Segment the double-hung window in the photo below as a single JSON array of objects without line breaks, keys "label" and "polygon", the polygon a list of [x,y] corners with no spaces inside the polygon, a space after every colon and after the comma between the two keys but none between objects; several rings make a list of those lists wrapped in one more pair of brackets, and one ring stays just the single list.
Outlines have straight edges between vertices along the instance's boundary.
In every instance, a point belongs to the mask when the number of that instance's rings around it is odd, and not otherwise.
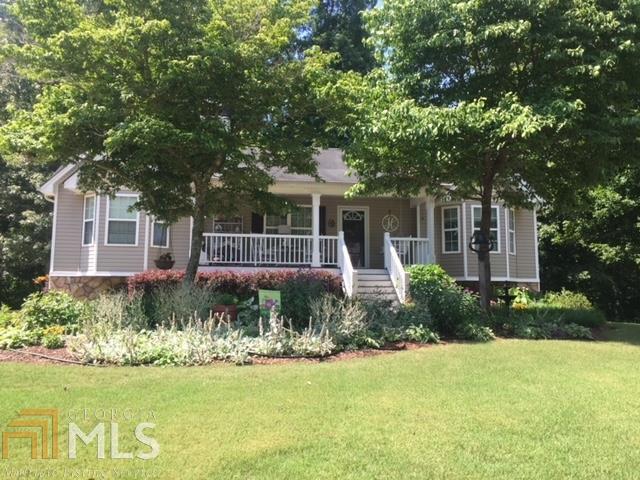
[{"label": "double-hung window", "polygon": [[508,242],[509,254],[516,255],[516,243],[515,220],[515,209],[508,209]]},{"label": "double-hung window", "polygon": [[[494,248],[491,253],[500,253],[501,248],[499,230],[499,210],[498,206],[491,206],[490,237],[494,243]],[[481,224],[482,206],[473,206],[472,212],[473,222],[473,233],[480,231]]]},{"label": "double-hung window", "polygon": [[460,253],[460,209],[457,205],[453,207],[442,207],[442,221],[443,243],[443,253]]},{"label": "double-hung window", "polygon": [[116,196],[108,199],[106,245],[117,245],[136,246],[138,243],[138,228],[139,212],[132,209],[138,198],[137,195],[127,194],[116,194]]},{"label": "double-hung window", "polygon": [[309,206],[299,206],[292,213],[285,215],[265,215],[265,233],[270,234],[278,234],[286,231],[293,235],[312,235],[312,208]]},{"label": "double-hung window", "polygon": [[84,197],[83,225],[82,238],[82,246],[94,245],[95,229],[96,203],[96,195],[88,195]]},{"label": "double-hung window", "polygon": [[160,220],[154,219],[152,223],[152,227],[151,231],[152,235],[152,240],[151,247],[168,248],[169,246],[169,225],[164,222]]}]

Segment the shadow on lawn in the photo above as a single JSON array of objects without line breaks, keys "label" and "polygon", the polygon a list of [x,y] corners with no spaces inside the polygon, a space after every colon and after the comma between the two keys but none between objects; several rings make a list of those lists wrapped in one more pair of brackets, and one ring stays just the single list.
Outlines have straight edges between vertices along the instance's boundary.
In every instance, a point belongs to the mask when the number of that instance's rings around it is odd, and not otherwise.
[{"label": "shadow on lawn", "polygon": [[608,322],[600,331],[596,338],[601,341],[625,343],[632,345],[640,346],[640,324],[620,322]]}]

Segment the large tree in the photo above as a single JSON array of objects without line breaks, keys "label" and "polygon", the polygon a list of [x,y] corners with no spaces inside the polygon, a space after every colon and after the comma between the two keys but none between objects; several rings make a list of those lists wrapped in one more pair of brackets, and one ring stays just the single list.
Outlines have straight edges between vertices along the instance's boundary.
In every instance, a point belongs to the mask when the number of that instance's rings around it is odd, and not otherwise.
[{"label": "large tree", "polygon": [[[36,276],[42,275],[46,272],[49,249],[51,205],[38,193],[37,188],[51,171],[53,166],[32,163],[11,164],[0,155],[0,304],[5,303],[17,308],[26,295],[38,288],[33,281]],[[8,58],[0,62],[0,126],[9,118],[8,108],[28,108],[33,102],[36,91],[32,83],[18,75],[14,64]],[[0,46],[12,42],[20,42],[23,36],[22,30],[8,10],[9,2],[0,1]]]},{"label": "large tree", "polygon": [[549,205],[543,209],[542,224],[540,238],[541,277],[545,289],[558,290],[565,288],[585,293],[611,320],[640,321],[640,220],[640,165],[625,167],[607,183],[585,191],[577,192],[578,208],[569,212],[557,206]]},{"label": "large tree", "polygon": [[314,174],[316,167],[312,160],[317,132],[312,128],[313,108],[305,72],[305,61],[292,54],[299,29],[307,22],[311,4],[305,1],[267,0],[199,0],[183,2],[172,0],[117,0],[84,2],[71,0],[19,0],[15,11],[27,34],[27,45],[6,49],[25,75],[44,87],[33,108],[15,112],[12,121],[2,129],[1,147],[6,151],[48,162],[70,161],[79,164],[83,188],[110,193],[124,186],[141,193],[137,207],[170,222],[185,216],[193,217],[191,254],[185,278],[191,282],[196,273],[206,216],[232,212],[244,203],[260,211],[277,207],[280,201],[267,191],[273,180],[268,170],[276,166],[295,173]]},{"label": "large tree", "polygon": [[[640,9],[636,3],[623,0],[575,0],[541,1],[521,0],[472,2],[388,0],[368,16],[372,37],[385,67],[364,78],[351,73],[333,79],[320,90],[337,107],[334,117],[350,137],[346,158],[361,178],[353,193],[394,192],[413,195],[421,191],[480,201],[482,208],[480,232],[490,238],[491,205],[498,197],[515,206],[529,206],[537,199],[557,203],[570,200],[575,187],[599,181],[617,162],[638,160],[640,77]],[[489,252],[484,251],[478,254],[481,300],[486,309],[489,305],[491,272]]]},{"label": "large tree", "polygon": [[313,46],[317,46],[324,52],[338,53],[340,57],[336,66],[343,71],[354,71],[362,73],[367,73],[375,67],[375,60],[372,46],[365,43],[368,36],[364,23],[363,14],[375,6],[377,2],[376,0],[319,0],[313,9],[309,26],[303,31],[299,42],[302,48],[307,49]]}]

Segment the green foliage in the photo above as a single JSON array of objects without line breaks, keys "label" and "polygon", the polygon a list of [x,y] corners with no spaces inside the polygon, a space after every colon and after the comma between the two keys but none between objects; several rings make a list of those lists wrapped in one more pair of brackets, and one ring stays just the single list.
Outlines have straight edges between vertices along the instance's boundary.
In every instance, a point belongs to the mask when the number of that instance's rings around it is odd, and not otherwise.
[{"label": "green foliage", "polygon": [[165,325],[173,321],[185,321],[191,318],[208,318],[211,314],[212,309],[219,301],[220,295],[214,293],[209,289],[203,286],[197,285],[177,285],[179,286],[161,288],[154,291],[146,303],[146,310],[150,321],[150,325]]},{"label": "green foliage", "polygon": [[640,321],[640,250],[638,217],[640,219],[640,166],[632,164],[620,172],[606,184],[591,190],[575,192],[580,209],[574,212],[567,212],[556,206],[544,209],[543,226],[540,231],[541,271],[542,284],[553,291],[565,288],[584,293],[611,321]]},{"label": "green foliage", "polygon": [[60,325],[73,327],[81,321],[87,312],[86,305],[66,292],[51,291],[44,293],[34,293],[28,296],[22,306],[21,315],[25,327],[29,330],[48,327],[54,325]]},{"label": "green foliage", "polygon": [[480,342],[487,342],[495,339],[495,336],[491,328],[473,323],[465,323],[458,326],[456,330],[456,337],[465,340]]},{"label": "green foliage", "polygon": [[0,328],[4,328],[15,325],[16,320],[17,312],[11,310],[8,305],[0,305]]},{"label": "green foliage", "polygon": [[300,44],[302,49],[318,46],[322,51],[339,54],[336,68],[343,71],[369,72],[375,65],[375,60],[372,47],[366,43],[368,36],[364,26],[363,13],[376,5],[376,0],[318,0],[316,6],[312,11],[310,25],[308,31],[303,34]]},{"label": "green foliage", "polygon": [[594,308],[592,304],[584,294],[563,289],[561,292],[547,292],[544,296],[542,301],[548,305],[561,308],[590,310]]},{"label": "green foliage", "polygon": [[[526,0],[503,2],[468,2],[387,0],[367,15],[371,41],[385,65],[366,76],[325,72],[326,60],[317,60],[317,94],[327,102],[327,117],[333,119],[333,128],[348,138],[345,158],[360,180],[349,192],[354,195],[374,195],[382,192],[411,196],[423,191],[442,197],[478,199],[483,205],[481,231],[489,236],[490,206],[496,197],[514,206],[530,206],[542,197],[547,204],[563,206],[574,204],[576,190],[586,185],[594,185],[615,173],[616,166],[637,162],[640,136],[637,100],[640,95],[640,29],[640,11],[635,3],[624,0],[577,2],[534,2]],[[483,305],[488,306],[491,256],[482,254],[480,260],[480,288]]]},{"label": "green foliage", "polygon": [[594,340],[590,328],[573,322],[574,317],[566,314],[566,310],[559,308],[546,308],[542,306],[535,306],[522,310],[515,310],[509,311],[502,309],[493,312],[492,318],[495,328],[505,335],[517,338],[530,339],[550,339],[554,338],[573,339],[583,339]]},{"label": "green foliage", "polygon": [[[192,253],[184,281],[191,282],[195,276],[205,216],[232,212],[245,205],[261,211],[282,209],[284,201],[269,192],[271,168],[280,167],[291,173],[314,174],[317,168],[312,158],[320,132],[314,127],[315,108],[305,70],[306,60],[291,54],[300,28],[307,24],[311,1],[237,0],[183,2],[146,0],[131,2],[110,2],[107,8],[94,8],[85,2],[69,0],[47,0],[45,9],[40,0],[21,0],[15,9],[17,19],[29,29],[28,45],[8,45],[6,55],[32,80],[46,85],[32,108],[14,110],[11,121],[1,129],[0,149],[13,157],[28,155],[46,163],[81,158],[80,175],[82,188],[110,192],[125,187],[141,193],[137,206],[168,222],[190,216],[194,218]],[[214,175],[220,182],[210,182]]]},{"label": "green foliage", "polygon": [[[122,292],[103,294],[89,304],[87,312],[81,323],[81,328],[86,330],[109,331],[127,328],[132,328],[138,330],[144,329],[151,323],[147,318],[141,293],[137,294],[128,295]],[[165,317],[162,321],[168,321],[169,317]]]},{"label": "green foliage", "polygon": [[[48,268],[49,246],[52,205],[44,199],[37,189],[55,167],[30,162],[10,163],[0,154],[0,299],[14,308],[18,308],[28,294],[36,291],[40,288],[33,283],[33,279],[45,273]],[[19,74],[14,62],[0,55],[0,127],[6,122],[11,112],[17,108],[29,108],[33,101],[38,90],[36,85]],[[20,42],[24,37],[24,32],[21,26],[10,12],[6,3],[0,1],[0,49],[6,42]]]},{"label": "green foliage", "polygon": [[292,320],[297,328],[303,327],[306,325],[311,314],[311,300],[324,296],[324,290],[323,285],[311,279],[307,279],[303,278],[299,279],[292,278],[287,280],[281,287],[282,308],[281,312],[283,316]]},{"label": "green foliage", "polygon": [[65,327],[58,325],[48,327],[42,331],[42,336],[41,343],[45,348],[55,349],[64,347],[65,343],[63,336],[65,332]]},{"label": "green foliage", "polygon": [[479,305],[477,297],[456,284],[454,280],[438,264],[413,266],[408,269],[410,276],[410,295],[417,304],[426,304],[432,320],[431,326],[442,336],[455,337],[467,331],[467,325],[481,325],[485,323],[486,317]]}]

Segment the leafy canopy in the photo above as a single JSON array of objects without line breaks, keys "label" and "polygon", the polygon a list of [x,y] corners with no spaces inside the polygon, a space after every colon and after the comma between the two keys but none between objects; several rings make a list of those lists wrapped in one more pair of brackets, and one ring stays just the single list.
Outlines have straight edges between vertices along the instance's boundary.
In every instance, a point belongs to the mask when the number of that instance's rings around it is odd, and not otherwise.
[{"label": "leafy canopy", "polygon": [[354,74],[337,76],[322,85],[320,94],[333,99],[337,127],[348,133],[352,140],[346,159],[362,179],[354,193],[393,191],[405,194],[423,189],[438,193],[443,183],[456,185],[449,193],[460,197],[489,199],[495,194],[513,204],[530,202],[538,195],[549,201],[569,198],[572,189],[566,187],[596,182],[623,158],[637,159],[640,86],[640,5],[633,1],[565,0],[543,1],[518,0],[453,2],[442,0],[427,2],[389,0],[368,15],[372,40],[385,67],[364,78]]},{"label": "leafy canopy", "polygon": [[168,0],[105,0],[98,2],[80,2],[72,0],[18,0],[15,10],[30,39],[25,46],[10,45],[4,52],[15,59],[23,74],[44,86],[34,108],[16,112],[11,122],[2,129],[2,150],[51,162],[74,161],[80,164],[83,188],[109,192],[124,186],[142,193],[138,206],[168,221],[190,214],[200,219],[205,215],[231,211],[244,203],[265,209],[276,200],[266,192],[272,180],[268,172],[271,167],[282,167],[292,172],[314,174],[315,166],[311,161],[316,136],[308,120],[314,111],[306,92],[305,62],[292,54],[297,29],[307,21],[310,4],[304,1],[264,0],[198,0],[187,2]]}]

